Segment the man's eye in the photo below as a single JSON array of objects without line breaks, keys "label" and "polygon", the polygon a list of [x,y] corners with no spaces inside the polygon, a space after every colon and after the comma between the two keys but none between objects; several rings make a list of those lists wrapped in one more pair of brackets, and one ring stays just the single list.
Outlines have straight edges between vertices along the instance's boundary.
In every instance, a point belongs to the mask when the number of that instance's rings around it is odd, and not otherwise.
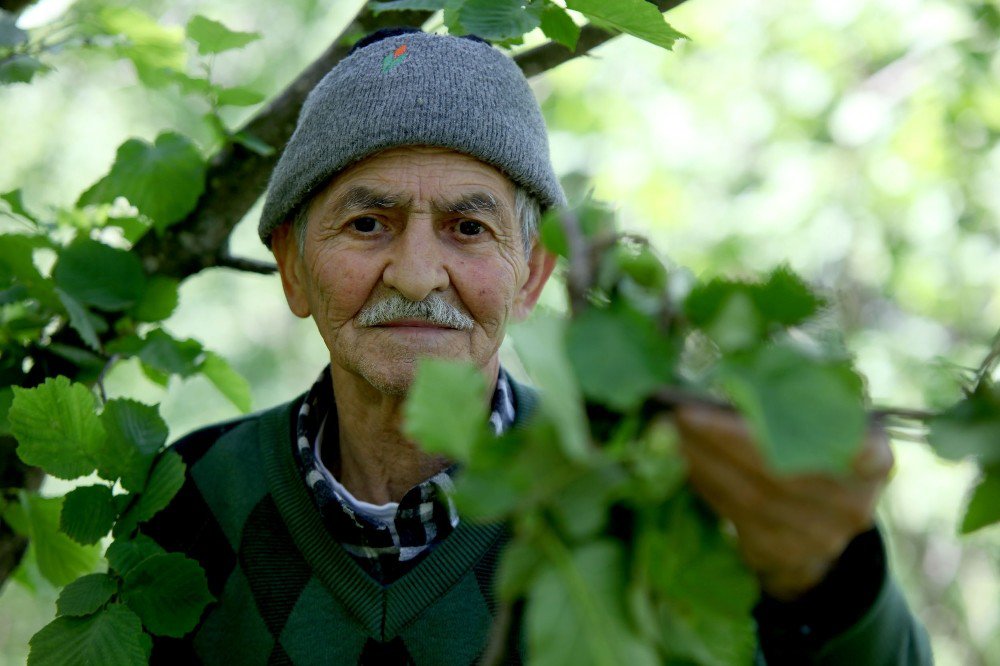
[{"label": "man's eye", "polygon": [[475,236],[481,234],[485,229],[484,225],[474,220],[462,220],[458,227],[461,234],[468,236]]},{"label": "man's eye", "polygon": [[356,231],[362,233],[371,233],[378,230],[381,225],[379,221],[372,217],[360,217],[350,222],[349,225]]}]

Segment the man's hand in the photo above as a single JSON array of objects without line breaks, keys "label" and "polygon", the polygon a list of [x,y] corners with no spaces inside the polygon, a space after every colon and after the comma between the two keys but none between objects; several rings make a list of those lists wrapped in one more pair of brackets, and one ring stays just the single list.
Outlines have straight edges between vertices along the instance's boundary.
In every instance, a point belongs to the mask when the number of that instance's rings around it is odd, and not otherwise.
[{"label": "man's hand", "polygon": [[769,469],[754,443],[745,423],[738,415],[711,407],[685,406],[677,409],[676,422],[681,435],[681,450],[689,465],[689,476],[694,489],[722,517],[732,522],[738,535],[740,549],[745,560],[756,573],[765,592],[779,600],[790,601],[800,596],[819,583],[837,560],[853,537],[873,526],[876,502],[893,464],[893,456],[884,433],[874,429],[870,431],[862,449],[853,462],[853,473],[841,476],[822,474],[779,475]]}]

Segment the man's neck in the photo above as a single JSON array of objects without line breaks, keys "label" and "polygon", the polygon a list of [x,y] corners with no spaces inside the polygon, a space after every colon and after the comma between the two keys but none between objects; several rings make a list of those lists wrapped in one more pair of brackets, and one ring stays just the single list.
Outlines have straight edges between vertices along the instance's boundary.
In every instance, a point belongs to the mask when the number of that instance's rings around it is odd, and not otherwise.
[{"label": "man's neck", "polygon": [[[330,468],[342,485],[357,499],[374,504],[399,502],[410,489],[448,467],[452,462],[443,456],[428,454],[402,434],[402,412],[405,396],[382,394],[363,379],[331,364],[331,375],[338,418],[339,466]],[[328,464],[332,457],[328,452],[325,457]]]}]

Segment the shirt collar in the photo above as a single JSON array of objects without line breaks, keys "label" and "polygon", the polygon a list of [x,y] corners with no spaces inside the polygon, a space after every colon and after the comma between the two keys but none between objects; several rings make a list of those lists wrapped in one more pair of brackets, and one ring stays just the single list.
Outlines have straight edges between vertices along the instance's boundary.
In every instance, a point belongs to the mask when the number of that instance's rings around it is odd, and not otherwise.
[{"label": "shirt collar", "polygon": [[[398,503],[374,507],[353,497],[332,474],[324,463],[332,464],[339,454],[337,415],[328,365],[305,396],[297,416],[295,453],[303,479],[331,532],[349,553],[382,569],[415,558],[442,540],[458,525],[459,517],[451,499],[453,467],[437,474],[410,489]],[[516,407],[509,375],[501,366],[492,399],[489,424],[496,436],[506,432],[514,423]]]}]

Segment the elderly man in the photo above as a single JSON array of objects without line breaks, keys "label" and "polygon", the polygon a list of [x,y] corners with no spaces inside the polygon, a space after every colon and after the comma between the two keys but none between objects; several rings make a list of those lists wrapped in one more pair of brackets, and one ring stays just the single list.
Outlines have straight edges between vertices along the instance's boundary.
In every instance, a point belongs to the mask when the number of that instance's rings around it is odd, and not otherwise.
[{"label": "elderly man", "polygon": [[[554,260],[535,240],[540,211],[565,203],[549,161],[545,126],[528,84],[511,59],[481,40],[395,31],[369,37],[329,73],[311,94],[272,178],[259,231],[274,253],[289,306],[298,317],[312,317],[329,351],[330,363],[306,395],[268,412],[201,430],[174,445],[188,464],[188,481],[173,503],[144,530],[169,549],[184,551],[202,563],[216,599],[189,637],[157,642],[153,660],[174,663],[471,664],[482,654],[495,608],[493,581],[505,538],[503,526],[464,523],[447,497],[453,471],[450,461],[424,452],[401,433],[401,409],[420,356],[471,360],[492,386],[490,423],[497,434],[528,419],[537,395],[511,378],[499,364],[498,353],[508,322],[529,315],[554,267]],[[927,657],[925,639],[887,573],[881,540],[872,526],[873,505],[892,461],[884,438],[871,437],[852,478],[776,478],[757,457],[742,422],[729,414],[691,409],[678,415],[694,485],[712,506],[735,524],[746,561],[760,576],[764,596],[756,611],[763,657],[770,663],[916,663]],[[519,663],[518,646],[511,646],[510,659]]]}]

